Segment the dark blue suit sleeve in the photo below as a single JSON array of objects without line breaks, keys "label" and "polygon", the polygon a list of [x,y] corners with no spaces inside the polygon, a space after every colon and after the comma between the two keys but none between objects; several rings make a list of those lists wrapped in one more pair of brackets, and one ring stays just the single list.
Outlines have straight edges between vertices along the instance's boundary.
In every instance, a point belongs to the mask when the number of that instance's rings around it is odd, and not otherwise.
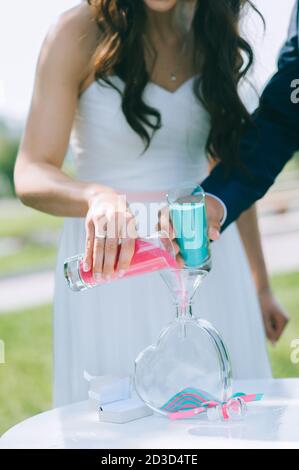
[{"label": "dark blue suit sleeve", "polygon": [[289,28],[288,34],[288,38],[286,42],[281,51],[280,56],[278,62],[278,68],[280,69],[297,58],[299,57],[299,37],[298,33],[299,23],[299,1],[297,1],[294,7]]},{"label": "dark blue suit sleeve", "polygon": [[254,125],[247,131],[240,145],[240,158],[247,171],[240,168],[234,170],[227,180],[221,163],[217,165],[210,175],[202,184],[205,191],[216,195],[225,203],[228,211],[228,217],[222,229],[238,218],[240,214],[265,194],[285,165],[299,147],[299,95],[293,87],[298,85],[296,81],[299,77],[298,29],[293,30],[293,20],[298,17],[298,2],[297,9],[294,13],[291,25],[289,39],[283,49],[279,61],[279,70],[267,86],[261,98],[260,106],[253,116]]}]

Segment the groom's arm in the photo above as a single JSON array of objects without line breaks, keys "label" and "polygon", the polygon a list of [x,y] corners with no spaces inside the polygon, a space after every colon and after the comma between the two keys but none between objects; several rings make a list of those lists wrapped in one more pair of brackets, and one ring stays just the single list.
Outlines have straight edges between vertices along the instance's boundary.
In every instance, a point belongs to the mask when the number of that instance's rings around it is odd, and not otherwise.
[{"label": "groom's arm", "polygon": [[[269,83],[261,97],[260,106],[253,116],[254,125],[248,130],[242,141],[240,148],[240,159],[248,171],[236,168],[227,180],[222,164],[217,165],[210,175],[202,184],[205,191],[215,195],[223,201],[227,208],[227,217],[223,227],[224,228],[239,217],[242,212],[250,207],[253,203],[264,195],[295,151],[299,149],[299,66],[298,35],[297,28],[291,26],[289,39],[283,49],[279,62],[279,70]],[[211,200],[211,211],[216,218],[218,213],[221,219],[222,209],[215,201]],[[298,14],[298,4],[295,19]],[[215,226],[220,222],[216,221]]]},{"label": "groom's arm", "polygon": [[278,68],[281,69],[287,64],[296,60],[299,56],[299,0],[297,1],[294,7],[289,27],[288,34],[288,38],[286,42],[282,48],[280,54],[278,61]]},{"label": "groom's arm", "polygon": [[[254,116],[254,125],[246,134],[242,141],[240,149],[240,156],[243,163],[248,170],[238,169],[234,170],[229,179],[225,179],[225,174],[222,164],[218,164],[202,185],[206,192],[215,195],[223,201],[227,209],[227,217],[223,227],[224,228],[239,217],[242,212],[250,207],[253,203],[264,195],[295,151],[299,149],[299,57],[296,62],[286,66],[275,75],[263,93],[260,106]],[[297,79],[297,89],[292,90],[291,85]]]}]

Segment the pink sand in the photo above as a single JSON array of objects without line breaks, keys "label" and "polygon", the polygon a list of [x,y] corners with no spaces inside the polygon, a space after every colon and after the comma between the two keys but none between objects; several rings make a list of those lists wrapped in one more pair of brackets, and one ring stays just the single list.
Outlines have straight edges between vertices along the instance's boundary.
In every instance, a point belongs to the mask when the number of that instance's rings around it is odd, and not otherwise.
[{"label": "pink sand", "polygon": [[[123,278],[156,271],[167,268],[178,269],[176,260],[165,250],[147,241],[138,238],[135,243],[135,251],[130,266],[122,277]],[[80,264],[80,275],[82,279],[86,284],[95,285],[101,284],[106,282],[105,280],[97,281],[94,279],[92,270],[84,273],[83,266],[83,261]],[[113,280],[119,279],[119,275],[117,271],[110,277]]]}]

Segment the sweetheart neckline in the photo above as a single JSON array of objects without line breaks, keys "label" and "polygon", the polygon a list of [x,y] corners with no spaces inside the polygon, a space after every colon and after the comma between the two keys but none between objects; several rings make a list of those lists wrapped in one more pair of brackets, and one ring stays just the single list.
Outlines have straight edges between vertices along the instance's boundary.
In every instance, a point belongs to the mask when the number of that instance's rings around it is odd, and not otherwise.
[{"label": "sweetheart neckline", "polygon": [[[151,86],[159,90],[160,90],[167,95],[174,96],[178,95],[183,90],[190,84],[188,83],[192,83],[195,79],[200,77],[200,75],[193,75],[193,76],[186,80],[178,87],[173,91],[171,91],[160,85],[150,80],[147,84],[147,86]],[[95,86],[93,85],[100,84],[96,81],[93,81],[80,93],[79,98],[80,99],[92,88]],[[109,78],[115,78],[119,80],[124,84],[123,80],[119,77],[117,75],[113,75]]]}]

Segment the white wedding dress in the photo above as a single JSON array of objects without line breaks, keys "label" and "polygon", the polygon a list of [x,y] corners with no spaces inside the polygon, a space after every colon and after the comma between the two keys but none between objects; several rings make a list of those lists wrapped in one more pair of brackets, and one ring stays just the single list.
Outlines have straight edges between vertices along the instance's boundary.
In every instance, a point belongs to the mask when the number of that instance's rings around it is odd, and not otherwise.
[{"label": "white wedding dress", "polygon": [[[192,79],[183,84],[176,92],[172,93],[152,83],[147,85],[144,95],[146,101],[161,112],[163,126],[156,133],[148,150],[143,155],[144,145],[140,138],[129,126],[121,110],[121,99],[119,93],[110,87],[94,82],[80,97],[74,123],[71,142],[77,179],[88,181],[95,181],[134,194],[133,201],[146,199],[146,193],[164,192],[183,181],[199,182],[205,178],[208,170],[205,152],[205,145],[209,130],[209,116],[193,94]],[[162,327],[174,318],[174,309],[171,298],[158,273],[122,280],[80,293],[69,291],[63,276],[63,262],[68,257],[83,252],[85,238],[84,219],[68,218],[65,222],[59,249],[56,277],[54,316],[54,401],[56,406],[86,399],[88,386],[83,377],[85,370],[94,375],[114,374],[121,375],[132,373],[135,358],[141,350],[155,341]],[[223,234],[220,240],[212,245],[213,268],[195,300],[194,313],[211,321],[224,338],[230,353],[235,378],[265,378],[271,376],[260,309],[248,264],[236,225],[232,224]],[[118,77],[113,77],[114,83],[121,88],[125,85]],[[154,229],[157,217],[152,217],[150,231]],[[139,215],[140,228],[145,221],[141,211]]]}]

